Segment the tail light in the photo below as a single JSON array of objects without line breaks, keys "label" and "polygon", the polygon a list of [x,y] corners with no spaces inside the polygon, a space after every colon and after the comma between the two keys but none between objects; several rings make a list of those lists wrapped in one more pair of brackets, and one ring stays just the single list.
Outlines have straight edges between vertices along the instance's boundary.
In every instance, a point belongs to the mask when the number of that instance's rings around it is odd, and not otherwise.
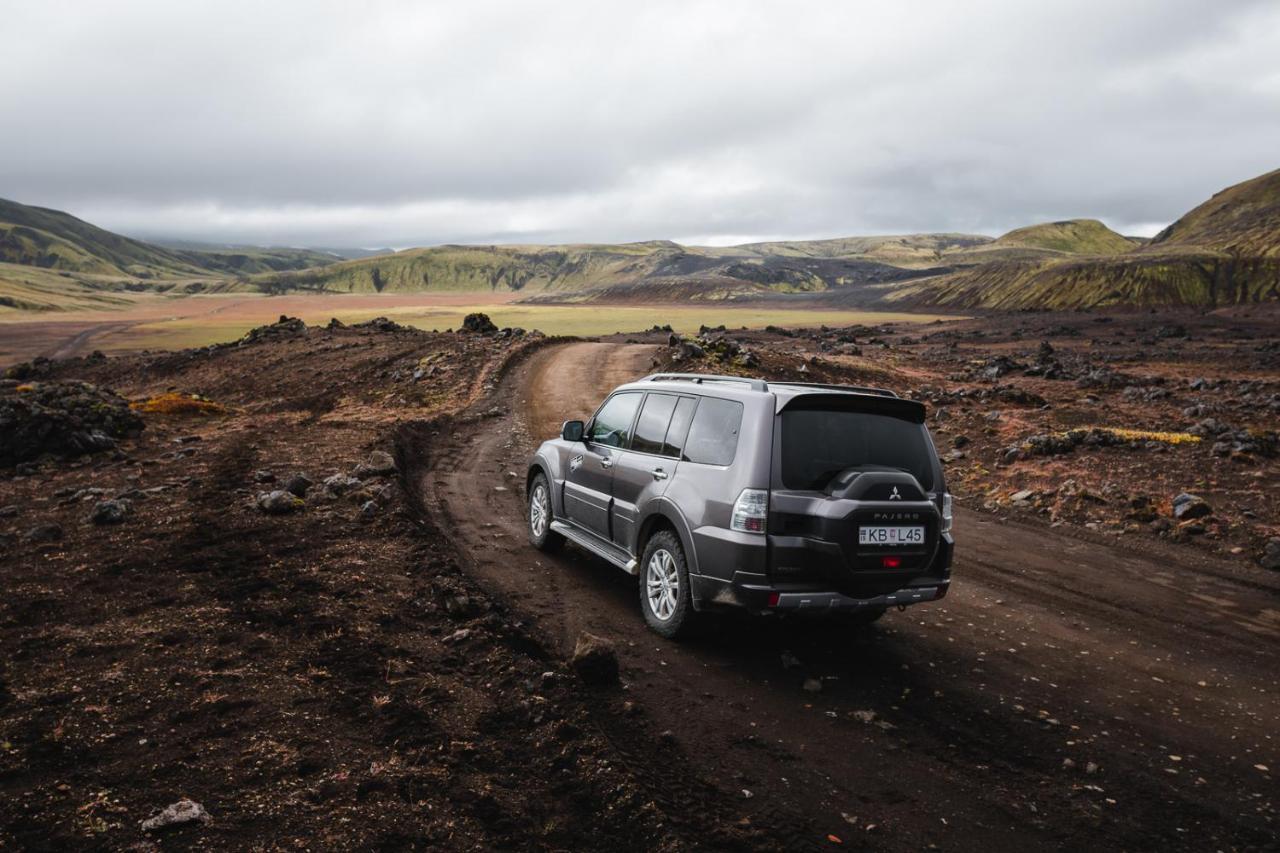
[{"label": "tail light", "polygon": [[736,531],[761,534],[765,533],[768,507],[768,494],[767,490],[744,489],[738,497],[733,507],[730,528]]},{"label": "tail light", "polygon": [[944,493],[942,496],[942,506],[941,510],[942,516],[942,525],[941,532],[946,533],[951,531],[953,523],[953,499],[951,493]]},{"label": "tail light", "polygon": [[896,569],[901,567],[901,558],[896,556],[884,556],[882,559],[882,567],[888,569]]}]

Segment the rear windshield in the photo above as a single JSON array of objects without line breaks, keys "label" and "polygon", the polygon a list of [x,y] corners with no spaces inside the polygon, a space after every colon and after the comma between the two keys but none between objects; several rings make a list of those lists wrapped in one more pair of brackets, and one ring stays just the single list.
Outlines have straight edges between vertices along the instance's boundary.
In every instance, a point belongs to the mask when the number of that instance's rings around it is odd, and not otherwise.
[{"label": "rear windshield", "polygon": [[922,425],[883,414],[827,409],[787,408],[781,414],[781,478],[785,488],[799,490],[824,490],[833,478],[850,468],[865,471],[904,471],[912,474],[926,492],[933,488],[933,455]]}]

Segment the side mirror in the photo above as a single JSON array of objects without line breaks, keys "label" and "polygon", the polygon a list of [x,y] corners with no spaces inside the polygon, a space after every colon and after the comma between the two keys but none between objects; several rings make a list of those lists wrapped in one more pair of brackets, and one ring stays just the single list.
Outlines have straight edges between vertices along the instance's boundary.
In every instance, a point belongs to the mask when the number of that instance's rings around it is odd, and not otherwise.
[{"label": "side mirror", "polygon": [[584,422],[576,420],[571,420],[563,423],[561,434],[561,438],[566,441],[573,442],[582,441],[584,433]]}]

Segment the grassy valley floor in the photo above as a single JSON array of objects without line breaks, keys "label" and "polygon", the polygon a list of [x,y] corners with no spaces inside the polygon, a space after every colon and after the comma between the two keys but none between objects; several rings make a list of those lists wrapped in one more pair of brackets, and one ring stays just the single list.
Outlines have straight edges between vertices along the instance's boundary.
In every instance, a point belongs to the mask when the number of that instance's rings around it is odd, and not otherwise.
[{"label": "grassy valley floor", "polygon": [[36,357],[69,357],[98,350],[111,354],[194,347],[235,340],[251,329],[284,314],[299,317],[311,325],[322,324],[334,317],[348,324],[385,316],[401,324],[429,331],[458,328],[467,314],[483,310],[499,326],[540,330],[549,335],[597,336],[667,324],[680,333],[695,333],[701,325],[755,328],[778,326],[846,325],[889,322],[923,323],[943,319],[945,315],[742,306],[731,307],[707,304],[602,306],[590,305],[534,305],[513,303],[518,294],[432,294],[247,296],[139,297],[123,310],[59,312],[55,314],[11,311],[0,313],[0,366]]}]

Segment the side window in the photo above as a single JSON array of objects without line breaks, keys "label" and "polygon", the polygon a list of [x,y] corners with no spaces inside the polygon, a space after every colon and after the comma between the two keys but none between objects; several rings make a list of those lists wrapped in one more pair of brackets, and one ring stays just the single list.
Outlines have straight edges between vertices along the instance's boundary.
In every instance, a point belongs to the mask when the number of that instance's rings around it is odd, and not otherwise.
[{"label": "side window", "polygon": [[635,429],[635,433],[630,449],[646,453],[661,454],[664,440],[678,399],[675,395],[651,393],[645,399]]},{"label": "side window", "polygon": [[630,434],[636,411],[642,396],[641,392],[628,392],[615,395],[608,400],[593,419],[589,438],[592,442],[613,447],[626,447],[630,439]]},{"label": "side window", "polygon": [[731,463],[736,451],[743,412],[743,403],[704,396],[700,401],[693,419],[685,445],[684,454],[689,461],[717,465],[727,465]]},{"label": "side window", "polygon": [[697,399],[690,397],[681,397],[672,416],[669,428],[666,435],[663,454],[677,459],[681,458],[687,436],[697,403]]}]

